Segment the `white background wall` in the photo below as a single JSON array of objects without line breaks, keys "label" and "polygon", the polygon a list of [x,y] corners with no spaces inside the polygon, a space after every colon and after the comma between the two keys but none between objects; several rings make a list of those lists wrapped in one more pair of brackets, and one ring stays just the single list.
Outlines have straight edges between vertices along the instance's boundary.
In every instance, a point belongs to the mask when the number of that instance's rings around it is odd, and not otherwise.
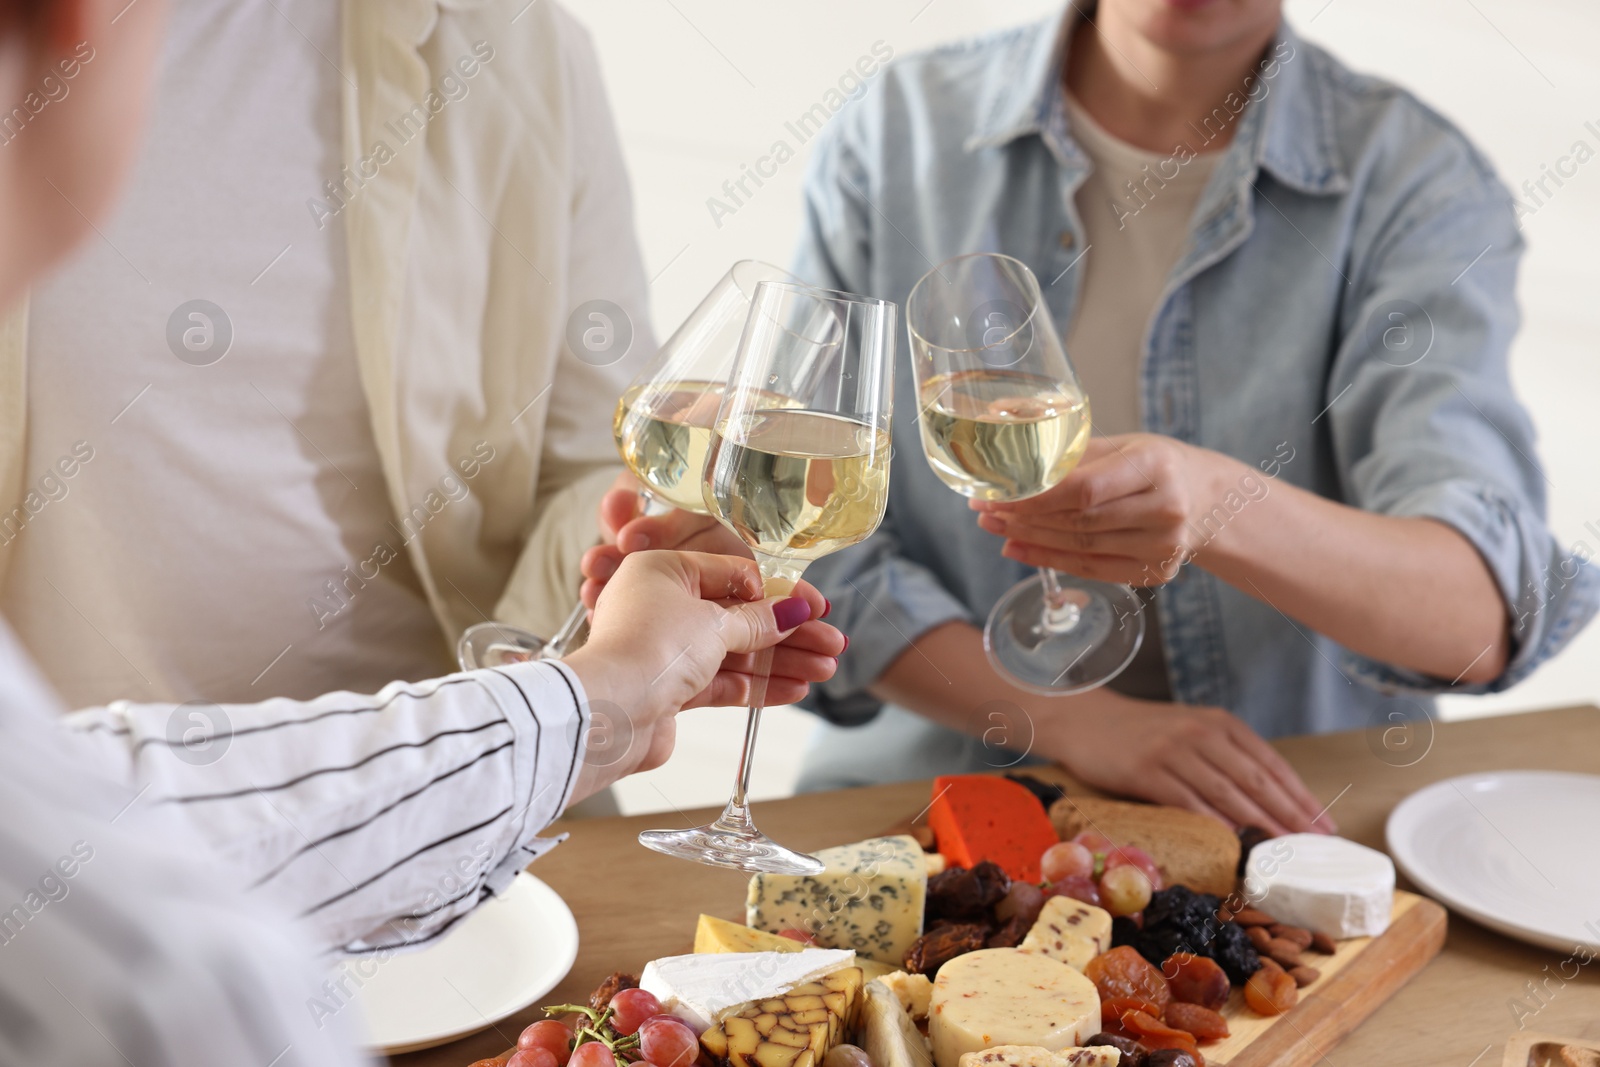
[{"label": "white background wall", "polygon": [[[901,55],[942,41],[1027,20],[1058,9],[1054,0],[745,0],[564,0],[594,34],[630,165],[658,333],[667,334],[731,261],[745,256],[786,264],[796,231],[804,150],[718,227],[705,203],[781,138],[796,141],[783,124],[806,110],[879,40]],[[1288,0],[1288,13],[1300,31],[1356,67],[1400,81],[1458,124],[1485,150],[1513,191],[1571,152],[1577,140],[1600,154],[1600,6],[1586,0]],[[1594,249],[1600,234],[1600,157],[1590,160],[1523,223],[1530,246],[1519,287],[1526,323],[1512,353],[1515,387],[1534,414],[1549,478],[1553,524],[1563,537],[1600,555],[1599,362],[1592,333],[1600,322],[1600,268]],[[625,811],[658,810],[719,802],[734,765],[743,713],[729,709],[683,717],[679,753],[667,767],[623,784],[621,798]],[[1600,700],[1600,626],[1595,626],[1532,679],[1502,696],[1448,700],[1445,714],[1453,717]],[[779,796],[790,790],[810,719],[782,708],[767,717],[754,795]]]}]

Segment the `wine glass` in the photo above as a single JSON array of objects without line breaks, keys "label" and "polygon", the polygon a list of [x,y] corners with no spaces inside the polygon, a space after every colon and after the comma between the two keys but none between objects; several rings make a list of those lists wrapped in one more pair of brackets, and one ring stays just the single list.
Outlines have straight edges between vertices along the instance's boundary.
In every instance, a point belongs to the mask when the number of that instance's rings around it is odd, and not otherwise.
[{"label": "wine glass", "polygon": [[[889,483],[893,356],[897,308],[893,303],[802,285],[769,281],[760,283],[716,421],[704,475],[705,495],[719,519],[748,545],[760,567],[766,596],[789,594],[810,561],[866,539],[882,521]],[[641,843],[657,851],[707,864],[754,872],[813,874],[823,870],[822,862],[777,844],[755,828],[747,802],[750,774],[772,655],[770,648],[757,657],[744,744],[732,794],[722,814],[709,825],[683,830],[652,830],[639,834]]]},{"label": "wine glass", "polygon": [[[711,512],[702,495],[702,476],[712,428],[757,286],[764,281],[795,281],[792,275],[780,268],[754,260],[740,260],[729,269],[638,374],[620,398],[613,419],[613,437],[625,463],[641,483],[640,513],[651,514],[675,508],[702,514]],[[580,601],[548,642],[519,627],[492,621],[469,626],[458,641],[458,661],[467,670],[535,659],[558,659],[570,652],[587,628],[587,611]]]},{"label": "wine glass", "polygon": [[[1002,254],[980,253],[949,258],[919,280],[908,299],[906,315],[920,414],[922,450],[937,477],[965,497],[994,501],[1017,501],[1048,491],[1076,467],[1087,446],[1091,428],[1090,408],[1055,328],[1033,272],[1022,262]],[[1069,695],[1102,685],[1127,667],[1141,643],[1145,626],[1140,603],[1132,587],[1080,578],[1042,567],[1037,575],[1013,587],[994,605],[983,634],[989,661],[1021,688],[1045,695]]]}]

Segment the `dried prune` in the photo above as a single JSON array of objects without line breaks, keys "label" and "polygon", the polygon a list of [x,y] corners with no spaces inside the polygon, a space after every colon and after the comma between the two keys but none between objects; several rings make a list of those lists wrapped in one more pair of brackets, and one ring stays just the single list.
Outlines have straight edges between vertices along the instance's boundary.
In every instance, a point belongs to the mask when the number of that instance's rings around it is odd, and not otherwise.
[{"label": "dried prune", "polygon": [[1009,885],[1009,878],[999,866],[989,861],[984,861],[971,868],[950,868],[929,879],[926,898],[927,921],[930,925],[941,919],[961,921],[989,918],[992,910],[1005,896]]},{"label": "dried prune", "polygon": [[984,948],[990,933],[990,926],[980,923],[944,924],[928,931],[918,938],[907,951],[904,961],[906,971],[934,976],[941,965],[959,955]]}]

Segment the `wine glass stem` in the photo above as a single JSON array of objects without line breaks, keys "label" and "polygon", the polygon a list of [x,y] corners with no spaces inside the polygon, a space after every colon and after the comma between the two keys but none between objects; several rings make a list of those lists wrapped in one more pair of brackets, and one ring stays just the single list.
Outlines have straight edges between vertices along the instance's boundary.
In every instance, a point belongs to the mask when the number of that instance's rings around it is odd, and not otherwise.
[{"label": "wine glass stem", "polygon": [[1038,568],[1044,588],[1043,607],[1041,625],[1047,633],[1060,634],[1070,632],[1079,624],[1082,613],[1081,594],[1063,589],[1056,571],[1049,568]]},{"label": "wine glass stem", "polygon": [[[744,742],[732,794],[723,812],[715,824],[718,829],[731,832],[755,832],[749,809],[748,793],[759,728],[774,654],[773,648],[769,647],[758,653],[752,674],[752,686]],[[773,574],[767,560],[761,562],[765,596],[784,595],[792,591],[797,579]]]}]

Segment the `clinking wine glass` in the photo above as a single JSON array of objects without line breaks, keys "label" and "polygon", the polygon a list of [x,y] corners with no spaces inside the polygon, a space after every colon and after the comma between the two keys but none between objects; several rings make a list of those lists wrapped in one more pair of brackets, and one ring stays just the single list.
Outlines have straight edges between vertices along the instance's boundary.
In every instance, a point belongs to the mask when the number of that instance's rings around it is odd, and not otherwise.
[{"label": "clinking wine glass", "polygon": [[[893,356],[897,309],[893,303],[790,283],[764,282],[759,286],[716,421],[704,474],[705,494],[717,517],[751,549],[762,573],[766,596],[792,592],[810,561],[866,539],[882,521],[889,483]],[[755,828],[748,805],[750,774],[772,657],[770,648],[758,655],[744,743],[732,794],[722,814],[709,825],[683,830],[652,830],[640,834],[640,842],[657,851],[711,865],[755,872],[810,874],[822,871],[822,862],[776,843]]]},{"label": "clinking wine glass", "polygon": [[[1061,343],[1035,276],[1026,265],[1009,256],[981,253],[947,259],[919,280],[908,299],[906,316],[919,403],[921,438],[926,458],[937,476],[962,496],[991,501],[1020,501],[1051,489],[1076,467],[1087,446],[1091,424],[1089,405]],[[984,631],[985,648],[993,665],[1021,688],[1046,695],[1067,695],[1100,686],[1124,670],[1142,643],[1145,620],[1132,587],[1080,578],[1042,567],[1038,575],[1013,587],[995,604]]]},{"label": "clinking wine glass", "polygon": [[[713,426],[757,287],[763,281],[796,281],[788,272],[756,260],[735,262],[634,379],[620,399],[613,418],[613,434],[620,455],[640,483],[640,513],[650,514],[675,508],[702,514],[712,511],[703,496],[702,478]],[[572,650],[586,631],[586,607],[579,602],[548,642],[519,627],[492,621],[469,626],[458,643],[458,659],[463,670],[537,659],[559,659]]]}]

